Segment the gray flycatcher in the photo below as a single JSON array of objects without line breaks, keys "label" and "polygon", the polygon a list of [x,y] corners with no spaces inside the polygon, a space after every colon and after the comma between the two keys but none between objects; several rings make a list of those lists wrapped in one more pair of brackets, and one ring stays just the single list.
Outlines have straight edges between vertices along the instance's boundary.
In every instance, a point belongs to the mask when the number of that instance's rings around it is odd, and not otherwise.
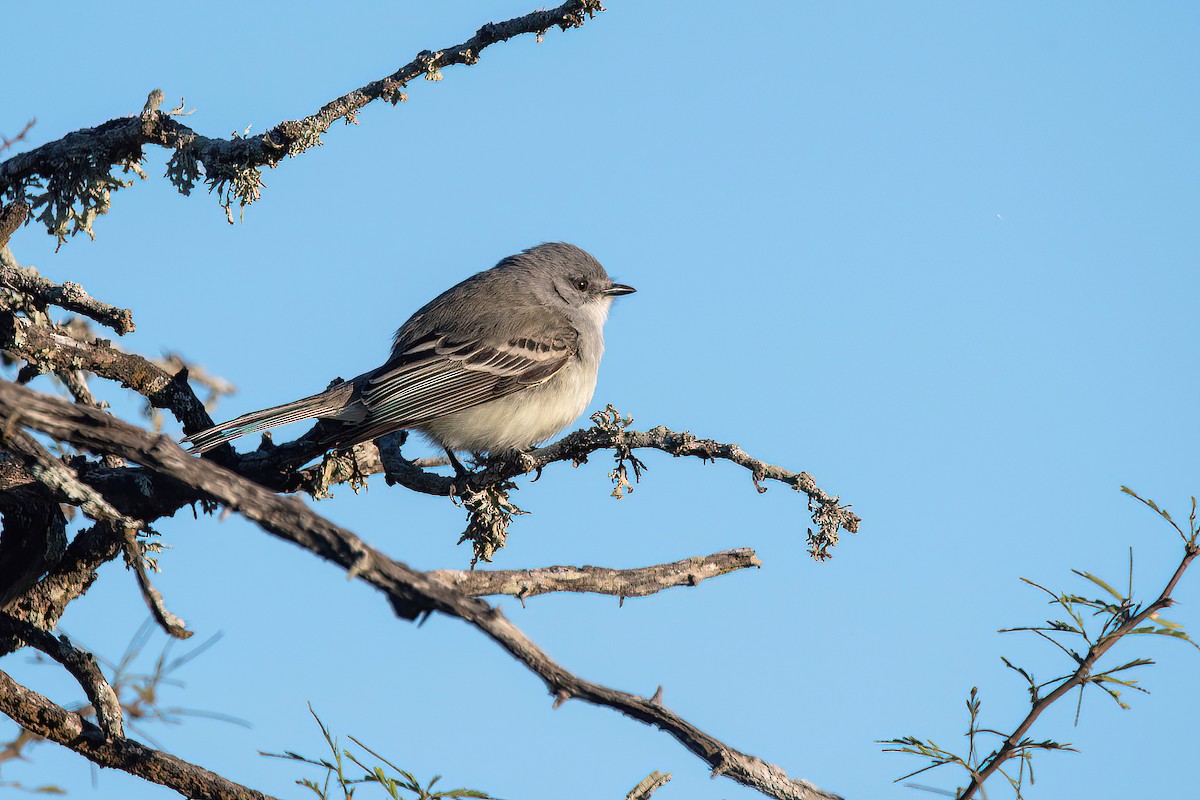
[{"label": "gray flycatcher", "polygon": [[613,282],[597,259],[578,247],[563,243],[544,243],[512,256],[452,287],[416,312],[396,333],[390,358],[382,366],[348,381],[339,382],[320,393],[290,403],[247,414],[185,438],[199,454],[240,436],[312,417],[328,421],[315,444],[321,451],[349,447],[401,429],[416,430],[447,451],[459,471],[454,452],[491,453],[525,450],[563,430],[583,412],[593,395],[604,347],[603,328],[613,297],[634,292],[634,288]]}]

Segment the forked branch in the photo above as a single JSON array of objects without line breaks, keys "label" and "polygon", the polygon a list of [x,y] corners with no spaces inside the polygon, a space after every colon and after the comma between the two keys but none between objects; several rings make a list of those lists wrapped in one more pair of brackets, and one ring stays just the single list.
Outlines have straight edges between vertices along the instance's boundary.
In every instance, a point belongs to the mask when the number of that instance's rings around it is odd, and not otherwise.
[{"label": "forked branch", "polygon": [[386,557],[350,532],[326,520],[296,499],[281,497],[206,460],[189,456],[168,438],[151,434],[91,407],[76,405],[14,385],[0,383],[0,424],[22,426],[87,449],[113,453],[194,488],[198,492],[237,511],[267,531],[342,567],[349,574],[383,591],[399,615],[409,618],[434,611],[461,619],[481,631],[543,680],[557,704],[572,698],[611,708],[670,734],[710,766],[714,775],[723,775],[780,800],[832,800],[838,797],[803,780],[791,778],[780,768],[732,748],[666,709],[657,698],[646,698],[608,688],[577,677],[550,658],[494,607],[452,589],[440,580]]},{"label": "forked branch", "polygon": [[199,800],[277,800],[271,796],[233,782],[217,774],[172,755],[146,746],[121,736],[110,736],[76,712],[68,711],[42,695],[18,683],[7,674],[0,670],[0,710],[28,731],[77,752],[100,766],[119,769],[146,780],[171,788],[187,797]]}]

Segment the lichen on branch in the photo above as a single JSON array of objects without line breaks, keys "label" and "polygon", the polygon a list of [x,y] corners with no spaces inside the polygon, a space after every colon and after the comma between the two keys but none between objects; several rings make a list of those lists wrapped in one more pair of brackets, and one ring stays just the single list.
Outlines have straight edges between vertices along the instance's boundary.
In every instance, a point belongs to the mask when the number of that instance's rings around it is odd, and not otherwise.
[{"label": "lichen on branch", "polygon": [[232,222],[234,204],[243,209],[260,198],[263,168],[275,168],[286,156],[295,156],[321,144],[321,137],[338,119],[353,123],[363,107],[379,99],[394,105],[408,98],[403,89],[418,77],[437,81],[446,67],[477,64],[483,49],[523,34],[544,35],[550,28],[575,29],[604,9],[600,0],[570,0],[553,9],[537,11],[499,23],[487,23],[462,44],[434,51],[423,50],[396,71],[333,100],[305,118],[280,122],[264,133],[252,136],[235,134],[226,139],[204,136],[179,121],[184,104],[170,111],[161,111],[162,90],[153,90],[139,113],[81,130],[0,163],[0,200],[27,202],[46,229],[61,244],[81,231],[94,238],[93,221],[109,210],[113,193],[132,184],[116,174],[116,170],[145,177],[140,167],[145,144],[172,149],[165,176],[182,194],[188,195],[202,177]]}]

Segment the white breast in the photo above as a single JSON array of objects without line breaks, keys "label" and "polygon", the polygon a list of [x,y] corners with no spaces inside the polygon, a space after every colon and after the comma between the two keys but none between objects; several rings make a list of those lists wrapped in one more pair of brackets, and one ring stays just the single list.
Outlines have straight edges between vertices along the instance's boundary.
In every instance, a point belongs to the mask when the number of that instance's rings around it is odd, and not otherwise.
[{"label": "white breast", "polygon": [[585,410],[593,395],[596,382],[596,369],[574,359],[546,383],[422,424],[419,429],[438,445],[453,450],[477,453],[525,450],[548,439],[572,423]]},{"label": "white breast", "polygon": [[595,389],[599,364],[604,351],[603,328],[611,302],[611,297],[604,297],[574,310],[579,316],[573,321],[581,332],[579,353],[566,366],[546,382],[498,399],[423,424],[418,429],[435,444],[452,450],[476,453],[526,450],[553,437],[577,419],[590,403]]},{"label": "white breast", "polygon": [[593,343],[592,352],[582,352],[546,382],[498,399],[424,423],[418,429],[435,444],[452,450],[476,453],[526,450],[549,439],[575,421],[587,407],[593,397],[603,343],[601,339],[597,346]]}]

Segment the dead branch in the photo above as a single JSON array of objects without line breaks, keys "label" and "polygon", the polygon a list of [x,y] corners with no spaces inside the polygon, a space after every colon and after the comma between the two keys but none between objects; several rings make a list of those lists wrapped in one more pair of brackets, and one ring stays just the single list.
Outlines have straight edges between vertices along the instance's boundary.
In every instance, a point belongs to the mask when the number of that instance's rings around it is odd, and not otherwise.
[{"label": "dead branch", "polygon": [[3,516],[3,529],[0,533],[0,609],[5,608],[32,587],[39,577],[60,560],[67,545],[66,520],[57,499],[35,478],[24,461],[8,453],[0,453],[0,512]]},{"label": "dead branch", "polygon": [[[29,590],[18,593],[5,607],[9,613],[45,629],[53,628],[70,602],[83,595],[96,579],[96,569],[120,555],[122,551],[122,539],[113,535],[111,529],[103,525],[95,525],[77,533],[61,559],[57,559],[45,577]],[[9,651],[0,646],[0,656]],[[7,535],[8,524],[4,527]]]},{"label": "dead branch", "polygon": [[[0,163],[0,194],[27,201],[35,209],[47,206],[38,218],[61,243],[80,231],[90,234],[94,216],[108,211],[111,193],[128,184],[110,174],[115,167],[134,168],[141,160],[144,145],[157,145],[175,150],[167,169],[168,179],[184,194],[190,194],[203,170],[205,182],[220,198],[232,223],[231,205],[236,201],[243,207],[259,199],[262,167],[274,168],[285,156],[295,156],[321,143],[320,138],[338,119],[353,122],[360,109],[380,98],[394,104],[407,99],[404,88],[416,79],[441,80],[441,70],[453,65],[476,65],[484,48],[526,33],[541,35],[554,26],[564,30],[580,27],[603,8],[599,0],[570,0],[556,8],[534,12],[502,22],[486,24],[462,44],[435,51],[423,51],[391,75],[369,83],[330,102],[305,119],[281,122],[258,136],[224,139],[202,136],[178,120],[171,112],[162,112],[149,97],[142,113],[77,131]],[[45,194],[30,198],[29,189],[45,183]]]},{"label": "dead branch", "polygon": [[6,673],[0,670],[0,710],[28,731],[77,752],[100,766],[115,768],[172,789],[187,797],[197,800],[277,800],[270,796],[235,783],[215,773],[171,755],[119,736],[110,736],[77,713],[66,710],[42,695],[17,683]]},{"label": "dead branch", "polygon": [[11,139],[6,136],[0,134],[0,154],[9,149],[15,144],[24,140],[29,132],[36,123],[36,117],[29,120],[19,132]]},{"label": "dead branch", "polygon": [[0,348],[36,367],[38,371],[60,372],[78,369],[84,369],[106,379],[112,380],[143,395],[154,407],[167,409],[179,420],[186,432],[202,430],[213,424],[208,412],[187,383],[186,370],[172,375],[141,356],[120,351],[103,338],[84,343],[59,328],[40,324],[14,314],[0,314]]},{"label": "dead branch", "polygon": [[34,392],[14,384],[0,383],[0,424],[20,425],[87,449],[113,453],[180,482],[242,514],[267,531],[342,567],[348,574],[383,591],[399,615],[409,619],[434,611],[462,619],[486,635],[541,679],[558,704],[571,698],[610,708],[668,733],[711,767],[714,775],[723,775],[779,800],[833,800],[838,797],[802,780],[790,778],[782,769],[732,748],[666,709],[661,703],[580,679],[558,664],[506,619],[499,609],[450,588],[441,581],[384,556],[350,532],[321,517],[297,500],[280,496],[206,460],[189,456],[167,437],[155,436],[95,409]]},{"label": "dead branch", "polygon": [[[30,297],[36,306],[45,311],[47,306],[54,305],[90,318],[122,335],[133,331],[135,327],[130,310],[116,307],[93,298],[78,284],[70,282],[56,284],[43,277],[33,267],[22,267],[9,263],[0,263],[0,284]],[[11,257],[3,260],[10,263]]]},{"label": "dead branch", "polygon": [[0,431],[0,441],[6,449],[24,459],[31,474],[49,490],[59,501],[79,506],[91,519],[111,527],[115,535],[119,533],[123,537],[127,564],[133,569],[142,595],[154,618],[167,633],[175,638],[186,639],[193,635],[181,619],[167,610],[161,594],[152,584],[146,569],[146,548],[156,549],[155,545],[144,545],[136,539],[138,532],[149,529],[145,522],[126,516],[115,508],[94,488],[82,482],[72,468],[54,457],[29,435],[19,430]]},{"label": "dead branch", "polygon": [[57,637],[26,622],[0,612],[0,635],[15,638],[40,651],[59,663],[79,682],[94,710],[100,727],[107,737],[124,737],[121,707],[115,692],[103,675],[96,660],[92,655],[73,646],[65,635]]},{"label": "dead branch", "polygon": [[648,800],[653,793],[667,783],[672,778],[670,773],[661,773],[655,770],[635,786],[627,795],[626,800]]},{"label": "dead branch", "polygon": [[[659,426],[646,431],[628,430],[631,417],[622,419],[612,406],[592,416],[595,426],[568,434],[552,444],[513,457],[486,461],[483,468],[470,477],[472,487],[495,486],[522,474],[539,473],[546,467],[557,462],[585,463],[590,455],[601,450],[615,450],[617,467],[611,475],[619,487],[613,493],[619,496],[623,480],[626,486],[624,463],[631,462],[636,478],[646,466],[632,456],[632,450],[653,449],[678,457],[696,457],[705,461],[726,460],[748,470],[757,490],[767,491],[761,482],[772,479],[808,496],[810,515],[818,530],[808,529],[809,552],[816,560],[825,560],[838,540],[840,529],[855,533],[862,519],[837,497],[828,495],[807,472],[796,473],[752,457],[738,446],[699,438],[689,432],[678,432]],[[331,478],[345,480],[383,471],[388,481],[422,493],[447,496],[460,491],[455,485],[457,479],[423,470],[400,454],[399,441],[393,433],[371,445],[361,445],[348,453],[338,453],[318,466],[297,473],[298,480],[280,488],[303,489],[319,496]],[[256,457],[274,463],[287,453],[271,451]],[[249,467],[254,459],[248,458],[242,465]]]},{"label": "dead branch", "polygon": [[523,570],[435,570],[426,574],[471,597],[509,595],[522,599],[555,592],[571,592],[605,594],[621,598],[649,596],[665,589],[678,586],[694,586],[707,579],[750,567],[762,567],[761,562],[750,548],[740,548],[710,555],[689,558],[671,563],[625,570],[588,566],[554,566]]}]

